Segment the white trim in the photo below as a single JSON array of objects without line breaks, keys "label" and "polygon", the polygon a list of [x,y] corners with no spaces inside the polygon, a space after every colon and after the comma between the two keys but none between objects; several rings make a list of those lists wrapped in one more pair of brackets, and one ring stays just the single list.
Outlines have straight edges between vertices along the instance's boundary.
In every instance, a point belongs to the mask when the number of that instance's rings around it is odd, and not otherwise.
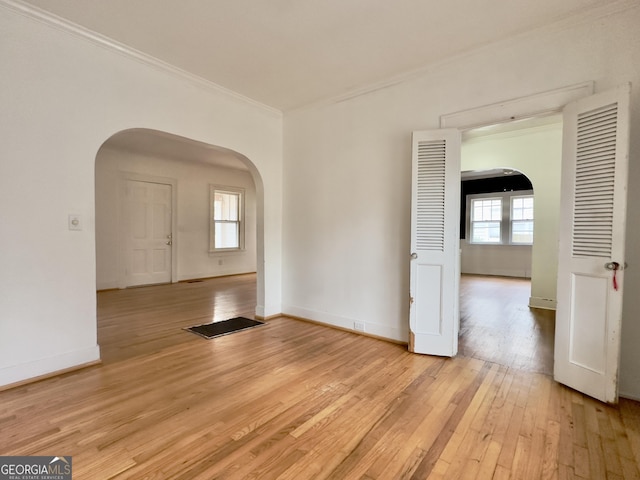
[{"label": "white trim", "polygon": [[577,99],[592,95],[594,88],[594,83],[590,81],[574,85],[496,103],[466,110],[443,115],[440,118],[440,128],[457,128],[461,130],[466,130],[479,127],[509,122],[539,116],[544,116],[560,112],[565,105]]},{"label": "white trim", "polygon": [[22,381],[35,378],[52,373],[57,372],[81,365],[100,360],[100,347],[97,345],[83,349],[77,350],[52,357],[43,358],[36,360],[0,369],[0,386],[15,384]]},{"label": "white trim", "polygon": [[163,184],[171,186],[171,204],[172,208],[171,227],[172,236],[171,257],[171,282],[174,283],[178,282],[178,256],[177,213],[178,209],[177,198],[178,194],[177,187],[177,180],[172,178],[142,174],[124,171],[118,171],[118,177],[117,218],[119,247],[117,250],[117,268],[118,274],[117,283],[117,287],[122,289],[127,287],[126,265],[126,256],[127,232],[124,223],[124,219],[123,210],[125,202],[125,196],[126,182],[130,180],[151,183]]},{"label": "white trim", "polygon": [[229,97],[262,109],[281,119],[282,111],[252,99],[166,62],[80,25],[35,6],[26,3],[21,0],[0,0],[0,5],[24,16],[43,23],[59,30],[90,42],[98,46],[127,57],[137,62],[160,70],[180,78],[200,87],[211,90]]},{"label": "white trim", "polygon": [[[504,201],[505,199],[503,193],[495,192],[489,192],[491,193],[479,194],[472,194],[466,195],[466,226],[465,241],[470,244],[477,245],[507,245],[503,239],[505,232],[503,227],[504,221]],[[496,220],[474,220],[474,213],[475,209],[474,202],[477,201],[500,201],[500,219]],[[495,242],[487,241],[474,241],[474,223],[482,224],[493,223],[497,222],[499,225],[499,241]]]},{"label": "white trim", "polygon": [[[20,0],[0,0],[0,6],[68,33],[147,65],[154,67],[182,78],[198,86],[206,88],[260,108],[282,118],[283,112],[278,109],[257,101],[172,65],[166,62],[107,37],[45,10]],[[637,7],[637,0],[620,0],[615,2],[599,6],[580,13],[569,16],[547,25],[504,39],[500,39],[447,58],[363,87],[330,98],[296,106],[286,111],[293,111],[338,103],[391,87],[421,76],[439,68],[509,41],[510,43],[539,34],[548,34],[578,25],[593,21]]]},{"label": "white trim", "polygon": [[[339,328],[352,331],[356,333],[364,333],[391,340],[402,342],[407,342],[409,333],[408,329],[400,329],[387,326],[340,316],[325,312],[289,305],[283,305],[282,315],[296,317],[309,320],[330,326],[339,327]],[[356,323],[361,323],[365,328],[357,330],[354,327]]]},{"label": "white trim", "polygon": [[[209,256],[214,256],[227,253],[240,253],[245,251],[245,200],[246,196],[244,188],[240,187],[212,184],[209,184],[209,251],[208,249]],[[239,196],[238,214],[239,218],[237,222],[228,222],[238,224],[238,247],[228,248],[215,248],[215,232],[214,205],[214,198],[215,192],[233,194]]]},{"label": "white trim", "polygon": [[395,328],[375,323],[369,321],[365,323],[365,328],[364,332],[371,335],[385,339],[407,343],[409,336],[408,324],[404,329]]},{"label": "white trim", "polygon": [[522,42],[534,36],[550,35],[582,24],[594,22],[602,18],[620,13],[631,9],[638,8],[638,0],[619,0],[592,8],[577,14],[572,14],[564,18],[543,26],[526,31],[516,35],[494,41],[429,64],[375,83],[326,99],[317,101],[291,108],[285,111],[290,112],[310,109],[344,102],[362,96],[374,93],[418,78],[470,57],[486,51],[490,51],[503,44],[513,45],[515,43]]},{"label": "white trim", "polygon": [[96,286],[96,291],[101,291],[108,290],[117,289],[119,288],[117,280],[109,280],[111,281],[97,283]]},{"label": "white trim", "polygon": [[548,299],[537,297],[530,297],[529,302],[529,307],[536,308],[552,310],[556,310],[557,301],[553,299]]},{"label": "white trim", "polygon": [[621,398],[624,398],[640,402],[640,396],[639,396],[636,394],[632,393],[628,393],[625,391],[619,391],[619,395],[617,395]]},{"label": "white trim", "polygon": [[[476,246],[515,246],[532,247],[533,243],[516,243],[512,242],[512,199],[518,197],[530,197],[534,199],[534,222],[535,220],[535,193],[533,189],[527,190],[503,191],[473,194],[467,194],[465,200],[466,204],[465,233],[465,243]],[[472,240],[473,236],[473,230],[472,226],[473,220],[473,200],[501,200],[500,238],[500,242],[475,242]]]}]

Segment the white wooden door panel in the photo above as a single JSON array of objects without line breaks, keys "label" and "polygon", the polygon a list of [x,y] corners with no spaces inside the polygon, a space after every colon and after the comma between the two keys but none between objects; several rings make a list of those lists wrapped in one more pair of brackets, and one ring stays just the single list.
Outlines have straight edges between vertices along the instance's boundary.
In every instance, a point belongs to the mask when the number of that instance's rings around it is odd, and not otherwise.
[{"label": "white wooden door panel", "polygon": [[422,335],[442,335],[443,325],[441,298],[441,287],[443,282],[442,275],[442,265],[435,265],[423,264],[416,262],[416,284],[415,298],[419,298],[420,302],[415,302],[416,318],[421,320],[415,323],[415,333]]},{"label": "white wooden door panel", "polygon": [[126,266],[126,285],[131,286],[162,283],[167,283],[171,281],[171,254],[172,234],[171,229],[172,211],[172,185],[132,180],[128,180],[126,186],[126,211],[125,209],[127,231]]},{"label": "white wooden door panel", "polygon": [[458,338],[459,250],[460,166],[460,134],[458,130],[438,130],[429,132],[413,132],[412,174],[412,207],[410,284],[411,292],[409,348],[411,352],[444,356],[454,356],[457,352]]},{"label": "white wooden door panel", "polygon": [[619,360],[624,269],[615,272],[606,268],[613,262],[624,265],[629,127],[629,108],[630,86],[624,85],[613,90],[582,99],[567,105],[564,112],[562,186],[558,276],[558,304],[556,316],[556,326],[554,376],[557,381],[603,401],[616,403]]}]

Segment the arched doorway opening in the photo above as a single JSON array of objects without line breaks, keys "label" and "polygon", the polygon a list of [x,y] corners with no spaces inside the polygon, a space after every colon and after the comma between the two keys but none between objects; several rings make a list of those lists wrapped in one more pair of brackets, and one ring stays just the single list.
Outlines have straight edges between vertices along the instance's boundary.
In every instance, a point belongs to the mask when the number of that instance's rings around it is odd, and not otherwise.
[{"label": "arched doorway opening", "polygon": [[[233,150],[150,129],[129,129],[115,134],[105,141],[97,153],[95,162],[96,222],[96,284],[99,291],[154,285],[173,285],[246,274],[252,275],[254,304],[264,305],[264,199],[262,179],[255,165],[245,156]],[[238,233],[238,245],[225,243],[222,247],[212,239],[215,226],[212,199],[221,192],[233,192],[239,200],[235,220]],[[210,321],[218,321],[224,309],[219,307]],[[166,291],[161,299],[170,298]],[[259,315],[255,305],[252,314]]]}]

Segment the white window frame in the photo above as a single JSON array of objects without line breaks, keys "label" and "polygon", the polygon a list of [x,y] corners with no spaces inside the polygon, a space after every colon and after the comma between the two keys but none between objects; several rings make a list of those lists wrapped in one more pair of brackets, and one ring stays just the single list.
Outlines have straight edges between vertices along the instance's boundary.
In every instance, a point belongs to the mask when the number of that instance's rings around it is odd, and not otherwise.
[{"label": "white window frame", "polygon": [[[501,195],[496,195],[484,196],[485,195],[470,199],[469,203],[470,207],[470,217],[471,217],[469,225],[470,243],[479,244],[497,245],[502,244],[503,224],[503,216],[504,200]],[[474,202],[486,202],[489,201],[493,202],[497,201],[500,202],[500,219],[480,220],[476,220],[474,217],[475,210],[474,206]],[[476,224],[483,225],[493,224],[498,222],[498,241],[473,241],[474,233],[474,227]]]},{"label": "white window frame", "polygon": [[[210,231],[209,253],[232,252],[245,250],[245,224],[244,219],[245,191],[243,188],[217,185],[210,185],[209,192],[209,203],[210,213],[209,217]],[[218,220],[215,219],[215,214],[214,203],[216,193],[239,195],[238,214],[238,221]],[[231,223],[238,224],[238,247],[218,248],[215,247],[215,230],[216,223]]]},{"label": "white window frame", "polygon": [[[521,190],[517,191],[497,192],[479,194],[470,194],[466,196],[466,243],[480,246],[487,245],[502,245],[525,246],[532,246],[534,243],[512,242],[512,221],[511,217],[512,207],[512,198],[523,197],[530,197],[534,198],[534,230],[535,228],[535,199],[533,190]],[[501,242],[472,242],[472,208],[473,200],[480,199],[498,199],[502,199],[502,219],[500,223]]]},{"label": "white window frame", "polygon": [[[535,200],[533,203],[533,213],[531,218],[525,218],[516,220],[513,215],[514,209],[514,201],[517,199],[524,199],[531,198],[533,201],[534,197],[533,194],[527,194],[525,195],[520,194],[516,195],[512,195],[510,198],[510,210],[509,214],[510,228],[510,233],[509,238],[510,244],[515,245],[533,245],[533,237],[535,226]],[[532,237],[532,242],[520,242],[514,241],[513,237],[514,231],[513,225],[516,223],[530,222],[534,224],[531,231]]]}]

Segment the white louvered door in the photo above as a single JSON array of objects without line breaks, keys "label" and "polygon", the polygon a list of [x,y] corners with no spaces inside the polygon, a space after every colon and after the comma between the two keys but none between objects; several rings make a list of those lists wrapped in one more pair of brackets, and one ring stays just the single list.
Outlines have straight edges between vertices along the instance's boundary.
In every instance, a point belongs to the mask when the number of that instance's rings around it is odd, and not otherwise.
[{"label": "white louvered door", "polygon": [[[562,186],[558,279],[558,305],[556,315],[556,325],[554,379],[602,401],[616,402],[621,330],[622,297],[624,285],[624,245],[626,212],[630,85],[624,85],[614,90],[595,95],[569,104],[564,111]],[[614,261],[622,268],[615,272],[611,270]]]},{"label": "white louvered door", "polygon": [[458,130],[438,130],[426,132],[414,132],[412,152],[412,196],[410,294],[410,335],[409,348],[411,352],[444,356],[453,356],[457,353],[459,318],[458,304],[459,290],[459,226],[460,204],[460,134]]}]

